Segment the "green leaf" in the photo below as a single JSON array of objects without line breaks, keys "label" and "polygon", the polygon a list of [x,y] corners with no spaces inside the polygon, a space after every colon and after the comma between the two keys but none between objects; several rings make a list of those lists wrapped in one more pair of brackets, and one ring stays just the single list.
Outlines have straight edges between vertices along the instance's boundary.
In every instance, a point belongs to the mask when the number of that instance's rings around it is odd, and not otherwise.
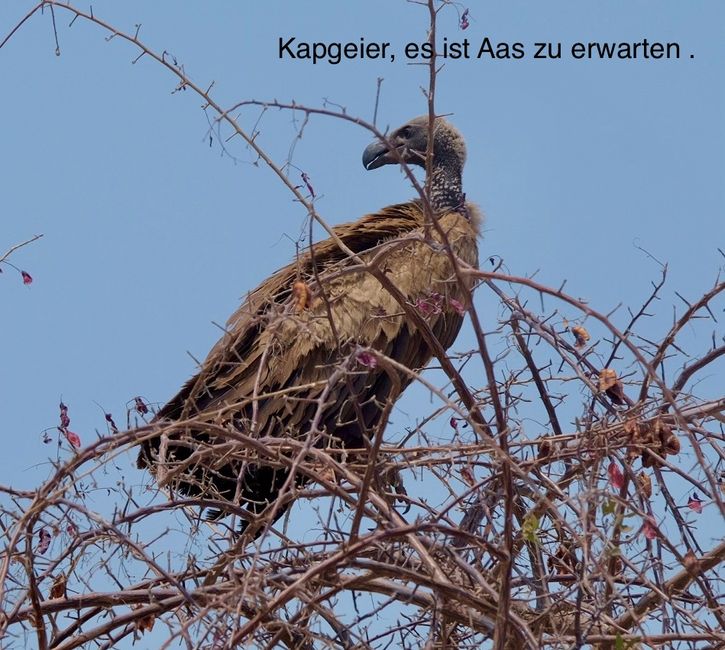
[{"label": "green leaf", "polygon": [[523,536],[525,540],[534,543],[538,543],[538,539],[537,535],[539,528],[539,518],[531,513],[524,518],[522,529]]}]

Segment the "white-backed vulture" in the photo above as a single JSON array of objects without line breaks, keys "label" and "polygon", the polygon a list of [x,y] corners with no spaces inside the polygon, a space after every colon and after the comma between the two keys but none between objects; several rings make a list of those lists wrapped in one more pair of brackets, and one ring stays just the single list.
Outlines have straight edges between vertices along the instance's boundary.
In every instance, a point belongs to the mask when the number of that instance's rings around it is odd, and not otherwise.
[{"label": "white-backed vulture", "polygon": [[[226,333],[211,351],[198,372],[156,415],[157,423],[193,420],[193,426],[175,428],[162,446],[158,434],[142,442],[138,467],[148,467],[160,479],[159,462],[164,466],[165,483],[172,491],[236,503],[252,514],[261,514],[276,500],[289,471],[243,460],[221,447],[221,436],[203,427],[205,421],[260,438],[285,436],[306,440],[313,420],[317,419],[317,447],[333,441],[348,448],[364,449],[375,430],[382,430],[385,404],[398,398],[411,379],[410,373],[399,372],[395,382],[382,366],[360,355],[361,348],[373,349],[414,371],[425,368],[433,353],[399,303],[371,273],[358,267],[375,259],[375,265],[425,319],[444,350],[453,344],[461,326],[468,288],[460,287],[451,259],[451,252],[467,265],[478,265],[477,240],[480,219],[477,207],[466,202],[461,183],[467,149],[459,132],[443,118],[435,119],[429,204],[440,229],[428,225],[421,200],[394,205],[333,229],[340,241],[360,258],[355,262],[332,238],[320,242],[258,286],[228,321]],[[425,167],[429,130],[427,117],[419,117],[396,129],[386,141],[373,142],[362,155],[366,170],[401,162]],[[196,447],[218,445],[221,457],[210,463],[209,455],[192,457]],[[278,504],[275,519],[287,508]],[[180,463],[185,464],[183,471],[173,470]],[[295,476],[298,486],[306,480]]]}]

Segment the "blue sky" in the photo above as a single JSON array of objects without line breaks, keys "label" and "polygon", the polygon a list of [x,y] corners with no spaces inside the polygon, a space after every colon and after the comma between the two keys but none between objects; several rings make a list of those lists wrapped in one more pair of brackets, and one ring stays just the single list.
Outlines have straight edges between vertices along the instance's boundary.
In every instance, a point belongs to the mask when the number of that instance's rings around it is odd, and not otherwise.
[{"label": "blue sky", "polygon": [[[220,333],[211,321],[223,323],[246,291],[290,259],[307,214],[276,178],[236,141],[228,145],[236,160],[221,154],[216,137],[210,147],[201,100],[188,91],[174,93],[175,79],[147,57],[132,65],[136,51],[81,20],[69,28],[69,15],[56,11],[61,56],[56,56],[50,14],[36,15],[0,52],[4,96],[0,108],[4,128],[1,251],[39,232],[43,238],[10,258],[36,280],[26,288],[7,266],[0,278],[3,305],[0,389],[4,454],[0,455],[1,482],[28,489],[48,474],[44,461],[55,449],[42,443],[41,430],[57,425],[59,397],[69,405],[72,428],[86,441],[104,427],[102,407],[124,423],[127,401],[140,394],[152,402],[165,402],[195,369],[190,354],[202,359]],[[725,6],[720,0],[643,2],[590,0],[534,2],[500,1],[470,3],[471,26],[461,33],[454,9],[442,14],[438,34],[454,39],[523,42],[530,53],[536,41],[561,42],[565,50],[576,41],[678,41],[684,57],[679,60],[615,61],[468,60],[447,62],[438,78],[437,105],[464,132],[470,152],[463,182],[469,199],[480,204],[487,217],[481,257],[500,256],[514,275],[538,273],[537,279],[583,297],[604,313],[620,303],[636,308],[646,296],[660,269],[637,246],[670,265],[670,279],[648,334],[661,335],[671,322],[675,291],[694,299],[712,285],[722,259],[716,248],[725,244],[725,84]],[[326,100],[371,120],[377,77],[383,77],[378,123],[393,127],[427,110],[421,88],[426,82],[427,69],[403,61],[351,61],[333,65],[277,59],[278,37],[320,41],[388,41],[399,55],[408,41],[424,42],[427,16],[422,7],[399,0],[299,2],[93,2],[94,14],[131,33],[140,22],[140,37],[155,50],[172,52],[200,86],[215,82],[213,95],[224,106],[246,99],[291,101],[320,107]],[[341,223],[414,195],[404,178],[392,166],[369,174],[359,160],[370,135],[348,123],[315,116],[295,150],[293,163],[307,173],[318,196],[315,207],[331,223]],[[260,143],[282,163],[296,134],[289,114],[269,110],[260,122]],[[33,3],[0,4],[0,32],[7,33]],[[480,291],[478,299],[485,327],[493,329],[499,311],[494,299]],[[260,113],[254,109],[241,113],[241,124],[251,130]],[[692,352],[707,348],[707,340],[694,339]],[[456,347],[466,350],[471,340],[463,338]]]}]

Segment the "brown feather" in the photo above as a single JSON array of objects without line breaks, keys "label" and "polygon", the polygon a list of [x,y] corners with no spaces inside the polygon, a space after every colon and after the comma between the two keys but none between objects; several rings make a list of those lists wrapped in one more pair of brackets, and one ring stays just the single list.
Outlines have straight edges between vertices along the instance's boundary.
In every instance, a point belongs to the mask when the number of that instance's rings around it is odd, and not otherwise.
[{"label": "brown feather", "polygon": [[[229,319],[225,334],[209,353],[200,370],[156,416],[157,423],[194,418],[189,430],[170,433],[165,452],[170,488],[184,493],[238,501],[254,514],[263,511],[276,497],[289,472],[224,454],[232,448],[203,429],[204,422],[233,427],[254,437],[283,436],[306,437],[316,416],[319,420],[319,429],[349,448],[363,448],[382,421],[386,402],[394,401],[411,380],[410,373],[400,373],[394,381],[383,368],[384,364],[356,364],[354,355],[359,346],[376,350],[415,372],[425,367],[433,355],[414,325],[407,320],[400,305],[373,275],[352,258],[331,238],[319,243],[257,287]],[[334,229],[336,236],[366,264],[375,263],[410,304],[418,305],[443,348],[451,346],[462,325],[460,306],[470,293],[456,279],[449,252],[434,228],[425,228],[426,217],[419,201],[391,206]],[[478,266],[479,211],[471,203],[440,211],[435,215],[452,253],[467,265]],[[142,442],[138,465],[157,471],[161,442],[159,435]],[[174,473],[174,464],[189,460],[196,449],[206,444],[218,446],[213,460]],[[423,240],[426,230],[431,232],[432,241]]]}]

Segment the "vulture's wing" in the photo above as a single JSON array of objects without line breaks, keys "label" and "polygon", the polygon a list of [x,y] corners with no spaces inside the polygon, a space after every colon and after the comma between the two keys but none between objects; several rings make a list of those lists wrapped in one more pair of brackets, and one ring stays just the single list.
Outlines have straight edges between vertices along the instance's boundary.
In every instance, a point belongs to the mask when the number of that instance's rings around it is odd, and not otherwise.
[{"label": "vulture's wing", "polygon": [[[256,395],[325,380],[327,373],[321,367],[334,365],[333,353],[342,345],[353,342],[374,347],[413,369],[427,363],[429,355],[417,339],[412,340],[395,301],[370,275],[363,272],[344,273],[352,265],[333,239],[315,243],[313,255],[308,252],[276,273],[253,291],[228,321],[226,333],[210,352],[201,369],[159,413],[157,417],[176,419],[197,414],[251,398],[257,383]],[[393,279],[407,296],[416,290],[426,301],[426,293],[434,296],[429,307],[438,317],[431,324],[445,348],[452,343],[460,327],[460,317],[446,304],[436,304],[435,293],[445,298],[450,291],[435,281],[426,261],[431,257],[431,249],[418,243],[401,246],[399,239],[421,230],[424,217],[419,204],[413,202],[392,206],[354,222],[335,227],[336,234],[349,249],[368,258],[378,254],[381,265],[395,270]],[[311,304],[297,314],[292,294],[295,281],[303,281],[313,292]],[[336,326],[330,327],[330,312]],[[429,249],[420,256],[420,248]],[[444,252],[433,257],[446,257]]]},{"label": "vulture's wing", "polygon": [[[458,130],[441,118],[436,119],[432,130],[434,141],[429,145],[430,128],[427,116],[416,118],[366,148],[361,159],[367,170],[402,161],[423,167],[426,151],[433,152],[428,200],[437,226],[428,225],[419,202],[395,205],[335,229],[336,235],[358,258],[349,258],[333,239],[325,240],[262,283],[230,318],[226,332],[207,357],[199,371],[159,413],[157,420],[180,421],[178,428],[151,436],[140,445],[139,466],[149,466],[161,483],[176,491],[234,502],[257,514],[274,504],[274,516],[279,517],[289,502],[277,502],[283,483],[291,478],[287,468],[256,457],[226,440],[226,431],[266,438],[311,436],[310,444],[323,445],[332,439],[350,448],[363,448],[369,436],[385,425],[386,404],[392,403],[432,355],[426,343],[399,303],[368,269],[374,265],[423,316],[444,349],[452,344],[462,324],[461,307],[469,294],[468,279],[456,277],[450,252],[469,265],[477,266],[478,211],[464,200],[462,171],[466,156],[465,144]],[[358,348],[369,348],[396,361],[399,366],[367,360]],[[298,472],[293,478],[299,485],[307,479]],[[436,233],[445,232],[445,243]]]}]

